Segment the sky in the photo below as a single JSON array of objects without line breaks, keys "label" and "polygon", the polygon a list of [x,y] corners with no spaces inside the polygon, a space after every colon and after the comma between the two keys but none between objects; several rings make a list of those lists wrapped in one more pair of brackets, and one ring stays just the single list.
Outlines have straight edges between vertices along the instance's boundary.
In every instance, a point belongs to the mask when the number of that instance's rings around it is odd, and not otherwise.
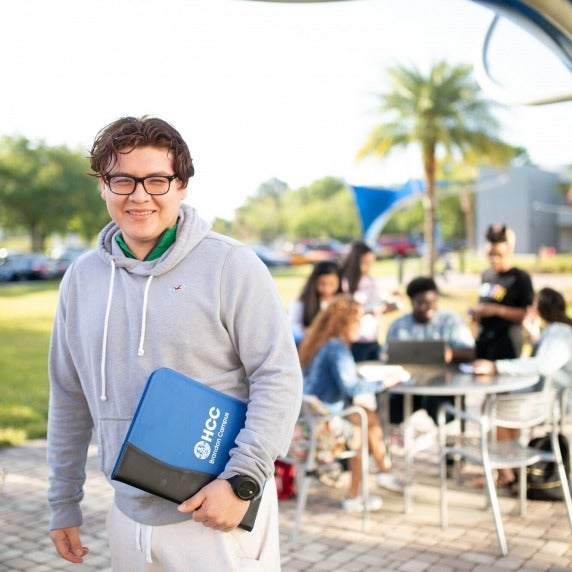
[{"label": "sky", "polygon": [[[364,0],[296,5],[243,0],[20,0],[4,4],[0,24],[0,60],[2,83],[0,94],[0,135],[19,135],[88,152],[98,130],[121,116],[150,114],[173,123],[188,143],[197,169],[189,187],[189,200],[205,219],[232,218],[234,211],[265,182],[276,177],[295,189],[327,176],[340,177],[349,184],[376,185],[400,184],[421,174],[417,150],[392,154],[388,159],[356,161],[356,153],[381,117],[375,112],[376,96],[387,87],[386,67],[397,65],[416,66],[422,71],[443,58],[452,64],[474,63],[493,13],[471,0]],[[547,106],[499,108],[495,113],[503,125],[502,135],[509,143],[526,147],[533,161],[546,168],[571,163],[572,102]],[[497,76],[519,90],[572,90],[572,76],[561,63],[514,25],[505,24],[492,46],[491,64]]]}]

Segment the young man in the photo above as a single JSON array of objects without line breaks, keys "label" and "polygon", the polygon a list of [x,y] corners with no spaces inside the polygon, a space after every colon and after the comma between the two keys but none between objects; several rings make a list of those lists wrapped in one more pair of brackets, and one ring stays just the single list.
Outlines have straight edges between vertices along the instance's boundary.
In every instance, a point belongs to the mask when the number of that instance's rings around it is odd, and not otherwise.
[{"label": "young man", "polygon": [[411,303],[412,311],[394,320],[389,326],[386,338],[388,340],[444,340],[447,345],[445,359],[446,363],[469,361],[474,359],[475,342],[471,331],[459,315],[449,311],[438,308],[439,298],[439,293],[437,285],[433,278],[421,276],[413,279],[407,286],[406,291]]},{"label": "young man", "polygon": [[483,274],[480,288],[478,305],[469,310],[471,317],[479,325],[476,343],[476,357],[480,359],[494,360],[501,359],[512,359],[520,357],[523,345],[523,330],[522,323],[526,316],[527,308],[533,304],[534,293],[531,277],[524,271],[511,265],[516,239],[514,231],[504,225],[495,224],[489,227],[486,234],[487,250],[490,267]]},{"label": "young man", "polygon": [[[385,340],[441,340],[446,342],[445,363],[455,363],[474,360],[475,341],[470,329],[458,314],[438,308],[439,294],[437,285],[433,278],[421,276],[411,280],[407,286],[406,291],[411,303],[412,311],[394,320],[390,325]],[[453,403],[453,396],[413,396],[413,407],[414,411],[425,410],[436,424],[439,409],[442,403]],[[403,396],[398,394],[389,395],[390,421],[395,424],[403,422]],[[378,485],[398,492],[404,484],[395,475],[382,473],[378,477]]]},{"label": "young man", "polygon": [[[475,354],[475,341],[470,329],[458,315],[452,312],[438,308],[439,294],[437,286],[433,278],[429,277],[417,277],[407,285],[406,292],[411,302],[412,311],[394,320],[389,326],[386,340],[443,340],[447,344],[445,359],[446,363],[455,363],[474,360]],[[415,397],[414,402],[414,409],[426,409],[430,416],[436,421],[439,407],[445,401],[453,401],[448,397]],[[399,395],[392,395],[390,399],[391,420],[394,424],[402,421],[403,411],[403,398]]]},{"label": "young man", "polygon": [[[187,145],[174,127],[159,119],[125,117],[114,122],[99,132],[91,151],[91,167],[99,179],[101,194],[112,220],[99,234],[96,248],[74,262],[62,280],[49,357],[50,399],[48,430],[48,461],[51,469],[48,496],[52,513],[50,536],[59,554],[69,562],[81,563],[88,551],[80,540],[81,509],[87,449],[95,428],[103,472],[109,477],[147,379],[156,368],[167,366],[248,403],[246,424],[238,436],[225,471],[180,506],[114,480],[115,500],[107,521],[113,571],[160,570],[247,570],[254,560],[264,570],[280,570],[277,501],[273,472],[275,458],[287,451],[301,400],[301,371],[287,316],[269,273],[252,250],[231,239],[212,232],[192,207],[183,203],[194,168]],[[236,528],[250,504],[238,496],[242,482],[263,498],[252,533]]]}]

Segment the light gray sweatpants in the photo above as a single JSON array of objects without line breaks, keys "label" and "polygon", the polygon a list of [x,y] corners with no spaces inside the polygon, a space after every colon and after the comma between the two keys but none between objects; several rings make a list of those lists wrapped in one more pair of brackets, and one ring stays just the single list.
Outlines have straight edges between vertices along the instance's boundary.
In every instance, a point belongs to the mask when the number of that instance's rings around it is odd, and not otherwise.
[{"label": "light gray sweatpants", "polygon": [[143,525],[129,519],[113,504],[107,518],[107,529],[113,572],[280,572],[280,560],[277,493],[274,479],[269,479],[265,486],[262,500],[253,530],[249,532],[239,529],[226,533],[213,530],[191,520],[170,525],[156,526]]}]

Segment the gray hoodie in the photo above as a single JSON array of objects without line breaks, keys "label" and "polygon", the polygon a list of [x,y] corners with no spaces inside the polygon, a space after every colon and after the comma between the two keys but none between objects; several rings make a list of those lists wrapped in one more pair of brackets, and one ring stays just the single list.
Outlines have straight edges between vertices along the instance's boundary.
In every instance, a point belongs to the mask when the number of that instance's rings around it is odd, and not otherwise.
[{"label": "gray hoodie", "polygon": [[[160,366],[171,368],[248,403],[247,419],[221,479],[237,473],[251,476],[261,484],[273,475],[275,457],[286,453],[300,406],[302,384],[300,366],[287,316],[269,272],[252,250],[229,238],[210,231],[207,223],[189,205],[181,204],[176,241],[157,261],[141,261],[125,257],[114,238],[121,230],[112,222],[100,232],[96,249],[77,259],[62,278],[49,355],[50,395],[48,429],[48,461],[51,470],[48,497],[52,514],[50,529],[77,526],[83,522],[79,504],[83,496],[87,450],[95,428],[101,468],[108,480],[148,376]],[[145,525],[161,525],[188,520],[192,515],[177,512],[176,504],[115,481],[109,481],[115,489],[115,504],[130,518]]]}]

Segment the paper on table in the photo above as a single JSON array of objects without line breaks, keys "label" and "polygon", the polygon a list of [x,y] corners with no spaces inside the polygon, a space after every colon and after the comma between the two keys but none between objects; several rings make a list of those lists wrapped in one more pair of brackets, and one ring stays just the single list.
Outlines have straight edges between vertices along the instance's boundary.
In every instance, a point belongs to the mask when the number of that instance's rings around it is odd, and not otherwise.
[{"label": "paper on table", "polygon": [[397,377],[400,382],[405,382],[410,380],[411,376],[409,372],[399,365],[367,364],[366,365],[358,366],[358,373],[360,377],[368,381],[383,381],[384,379]]},{"label": "paper on table", "polygon": [[460,363],[459,366],[459,370],[463,373],[474,373],[474,367],[472,363]]}]

